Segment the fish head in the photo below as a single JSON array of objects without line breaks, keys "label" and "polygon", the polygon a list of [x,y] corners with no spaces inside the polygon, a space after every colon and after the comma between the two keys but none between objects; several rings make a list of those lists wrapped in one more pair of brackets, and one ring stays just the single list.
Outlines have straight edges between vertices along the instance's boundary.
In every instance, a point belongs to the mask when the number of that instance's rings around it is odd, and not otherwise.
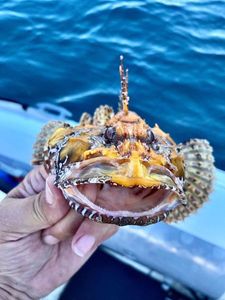
[{"label": "fish head", "polygon": [[[112,117],[103,125],[97,125],[93,124],[66,128],[58,128],[48,141],[48,151],[52,152],[50,163],[50,168],[54,169],[56,176],[56,184],[62,191],[65,197],[73,208],[83,215],[95,221],[120,225],[134,224],[139,225],[145,225],[157,222],[166,218],[169,212],[186,201],[183,186],[184,171],[182,158],[177,151],[176,145],[169,135],[164,132],[156,125],[152,128],[137,114],[128,109],[128,99],[126,81],[122,74],[121,93],[122,106],[119,112]],[[85,190],[92,191],[93,197],[89,197],[85,194]]]}]

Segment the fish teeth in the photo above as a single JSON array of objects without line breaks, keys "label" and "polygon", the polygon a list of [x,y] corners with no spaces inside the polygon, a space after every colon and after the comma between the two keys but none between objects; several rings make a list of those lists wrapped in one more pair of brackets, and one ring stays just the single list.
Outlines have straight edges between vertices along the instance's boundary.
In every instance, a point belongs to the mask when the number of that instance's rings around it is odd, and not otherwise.
[{"label": "fish teeth", "polygon": [[78,211],[78,209],[80,206],[76,201],[75,206],[75,210]]},{"label": "fish teeth", "polygon": [[187,199],[185,198],[181,199],[180,200],[183,205],[187,205],[188,203]]},{"label": "fish teeth", "polygon": [[164,218],[167,218],[167,213],[163,213]]},{"label": "fish teeth", "polygon": [[89,178],[88,181],[90,183],[97,183],[98,181],[98,179],[96,178]]},{"label": "fish teeth", "polygon": [[98,222],[102,222],[102,217],[99,215],[94,219]]},{"label": "fish teeth", "polygon": [[72,200],[70,200],[69,203],[70,207],[76,211],[83,216],[87,216],[90,220],[94,220],[98,222],[102,222],[102,216],[100,215],[95,215],[98,213],[94,210],[93,209],[89,215],[90,209],[88,207],[84,207],[84,206]]},{"label": "fish teeth", "polygon": [[96,215],[96,211],[92,211],[88,218],[91,220],[95,219],[94,218],[95,213]]},{"label": "fish teeth", "polygon": [[84,207],[80,213],[81,213],[81,215],[85,216],[86,212],[87,212],[88,208]]},{"label": "fish teeth", "polygon": [[76,203],[75,202],[71,200],[70,202],[69,200],[69,204],[72,209],[76,209]]}]

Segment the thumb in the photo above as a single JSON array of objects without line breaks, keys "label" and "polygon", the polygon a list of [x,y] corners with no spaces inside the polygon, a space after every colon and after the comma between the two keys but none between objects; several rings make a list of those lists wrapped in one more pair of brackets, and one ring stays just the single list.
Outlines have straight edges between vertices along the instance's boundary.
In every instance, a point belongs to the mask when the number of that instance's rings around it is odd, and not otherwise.
[{"label": "thumb", "polygon": [[60,190],[53,184],[54,178],[53,176],[49,176],[46,181],[44,190],[36,194],[23,198],[16,198],[6,197],[0,204],[0,239],[7,237],[7,240],[13,238],[17,239],[29,234],[49,227],[58,222],[61,218],[65,216],[69,209],[69,207],[62,194]]}]

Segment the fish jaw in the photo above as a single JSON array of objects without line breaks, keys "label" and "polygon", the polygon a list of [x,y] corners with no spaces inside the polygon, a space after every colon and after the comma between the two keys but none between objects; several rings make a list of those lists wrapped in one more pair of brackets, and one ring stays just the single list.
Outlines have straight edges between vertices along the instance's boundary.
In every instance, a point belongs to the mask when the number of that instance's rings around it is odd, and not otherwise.
[{"label": "fish jaw", "polygon": [[[182,186],[182,180],[174,176],[173,173],[164,167],[155,166],[147,167],[143,165],[138,167],[128,160],[123,162],[114,160],[98,162],[99,160],[89,164],[76,163],[71,166],[63,174],[57,184],[62,191],[65,197],[69,202],[70,206],[83,216],[95,221],[105,223],[111,223],[119,225],[146,225],[158,222],[166,218],[169,212],[185,201],[185,197]],[[95,186],[107,195],[106,199],[102,198],[102,200],[96,199],[92,200],[85,196],[83,190],[85,186]],[[139,195],[144,194],[143,198],[136,195],[136,189]],[[116,195],[114,201],[111,195]]]},{"label": "fish jaw", "polygon": [[[80,214],[94,221],[102,223],[108,223],[115,224],[120,226],[127,225],[146,225],[156,223],[164,219],[168,216],[169,212],[176,208],[180,204],[179,197],[176,193],[165,189],[164,187],[160,187],[156,190],[152,189],[154,196],[155,202],[153,207],[147,208],[143,211],[134,211],[123,209],[119,209],[116,201],[114,203],[118,210],[114,210],[110,208],[107,209],[107,203],[103,202],[99,203],[97,198],[94,203],[80,191],[80,185],[76,186],[72,186],[67,186],[67,188],[59,186],[62,191],[65,198],[69,201],[69,204],[73,210],[74,209]],[[109,185],[108,188],[109,191],[114,188],[118,188],[118,195],[113,197],[115,201],[115,199],[125,200],[125,198],[121,197],[122,189],[129,190],[133,193],[132,188],[126,188],[119,186],[113,186]],[[140,193],[148,189],[140,188]],[[131,195],[136,198],[138,197],[134,194]],[[108,185],[104,184],[104,188]],[[130,200],[130,196],[126,201]],[[156,205],[157,201],[160,204]],[[149,199],[151,202],[151,195]],[[96,184],[90,184],[94,186]],[[109,193],[112,195],[112,192]],[[103,207],[103,203],[105,207]]]}]

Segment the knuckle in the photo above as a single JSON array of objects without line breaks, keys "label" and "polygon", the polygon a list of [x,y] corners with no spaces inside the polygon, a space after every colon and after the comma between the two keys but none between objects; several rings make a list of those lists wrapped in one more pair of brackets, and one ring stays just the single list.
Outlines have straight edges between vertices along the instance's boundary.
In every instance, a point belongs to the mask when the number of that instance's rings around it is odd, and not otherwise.
[{"label": "knuckle", "polygon": [[33,202],[33,213],[35,220],[36,218],[39,223],[41,221],[42,223],[50,225],[49,224],[49,220],[44,210],[43,206],[42,202],[43,204],[42,196],[43,198],[43,193],[39,193],[35,198]]},{"label": "knuckle", "polygon": [[99,244],[100,244],[109,238],[118,231],[118,226],[109,224],[104,224],[105,228],[105,229],[102,233],[98,240],[99,240],[98,243]]},{"label": "knuckle", "polygon": [[68,233],[69,232],[65,232],[61,226],[59,226],[53,230],[51,234],[57,238],[61,240],[65,239],[67,237]]},{"label": "knuckle", "polygon": [[118,226],[114,225],[109,225],[109,227],[107,231],[106,232],[106,236],[107,238],[111,236],[117,232],[118,230]]},{"label": "knuckle", "polygon": [[64,240],[71,237],[75,234],[76,230],[74,227],[70,226],[71,227],[66,227],[66,228],[62,226],[58,227],[54,233],[60,240]]},{"label": "knuckle", "polygon": [[112,225],[108,230],[106,234],[106,238],[108,238],[115,234],[118,230],[117,226]]}]

